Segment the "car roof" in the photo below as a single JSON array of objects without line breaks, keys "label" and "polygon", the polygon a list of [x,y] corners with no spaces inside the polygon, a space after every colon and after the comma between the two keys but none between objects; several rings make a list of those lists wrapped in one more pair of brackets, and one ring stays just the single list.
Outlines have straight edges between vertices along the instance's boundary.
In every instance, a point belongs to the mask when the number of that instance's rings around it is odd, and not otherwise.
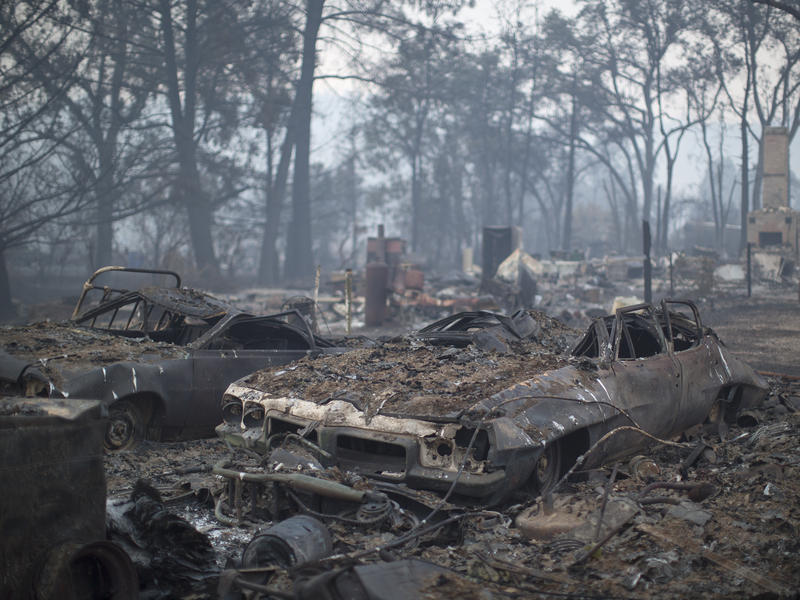
[{"label": "car roof", "polygon": [[132,291],[126,291],[89,308],[82,313],[76,316],[73,320],[79,323],[93,317],[138,300],[163,308],[171,312],[185,316],[205,320],[230,314],[246,314],[229,304],[202,292],[188,288],[172,288],[152,286]]},{"label": "car roof", "polygon": [[188,316],[204,319],[231,313],[239,313],[246,314],[229,304],[205,293],[189,288],[168,288],[155,286],[142,288],[130,294],[139,295],[142,299],[175,312],[179,312]]}]

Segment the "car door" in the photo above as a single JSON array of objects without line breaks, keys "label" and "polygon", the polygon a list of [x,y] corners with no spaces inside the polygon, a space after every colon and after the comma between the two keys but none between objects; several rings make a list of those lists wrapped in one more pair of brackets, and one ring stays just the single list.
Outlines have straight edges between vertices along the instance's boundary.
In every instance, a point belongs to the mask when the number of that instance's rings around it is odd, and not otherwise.
[{"label": "car door", "polygon": [[704,343],[703,329],[698,310],[692,302],[684,301],[664,300],[662,304],[665,336],[682,371],[682,389],[680,410],[676,412],[676,420],[673,426],[673,432],[677,433],[703,421],[708,414],[722,384],[713,367],[718,364],[720,357],[715,356],[708,344]]},{"label": "car door", "polygon": [[193,377],[191,406],[187,407],[184,425],[184,436],[192,431],[203,432],[212,432],[214,427],[221,422],[221,399],[228,385],[234,381],[261,369],[281,365],[306,355],[306,351],[252,350],[215,350],[201,349],[192,351],[192,363]]},{"label": "car door", "polygon": [[193,365],[193,383],[192,406],[185,421],[185,435],[190,431],[210,431],[221,422],[221,398],[230,383],[260,369],[278,367],[317,351],[313,337],[310,333],[281,321],[276,316],[258,317],[241,314],[230,317],[213,330],[212,335],[201,341],[202,347],[191,349]]},{"label": "car door", "polygon": [[[675,358],[668,346],[650,305],[638,305],[618,310],[614,321],[611,370],[613,375],[614,400],[621,413],[610,428],[621,425],[633,426],[657,437],[669,435],[673,430],[681,404],[683,390],[681,365]],[[611,436],[608,441],[607,455],[612,456],[630,453],[631,448],[644,446],[648,441],[647,437],[632,429],[625,429]]]}]

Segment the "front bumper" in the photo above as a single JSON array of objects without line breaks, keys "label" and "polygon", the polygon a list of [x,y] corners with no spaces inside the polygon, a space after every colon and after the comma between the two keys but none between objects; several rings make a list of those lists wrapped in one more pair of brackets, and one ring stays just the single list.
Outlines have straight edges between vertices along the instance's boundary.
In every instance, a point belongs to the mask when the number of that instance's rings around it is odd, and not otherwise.
[{"label": "front bumper", "polygon": [[[452,460],[447,466],[427,466],[422,463],[431,461],[429,452],[424,459],[421,455],[426,452],[420,446],[431,442],[406,435],[369,431],[351,427],[318,425],[306,436],[323,450],[336,458],[337,463],[341,468],[354,471],[379,480],[405,484],[412,488],[444,492],[448,491],[455,481],[454,494],[475,498],[484,498],[495,495],[506,488],[506,472],[503,468],[491,469],[486,461],[476,461],[470,458],[459,476],[457,472],[464,455],[455,465]],[[232,446],[248,448],[263,453],[267,451],[265,431],[269,431],[269,427],[243,429],[238,425],[225,422],[217,426],[216,431],[218,436]],[[283,428],[287,423],[282,414],[280,421],[268,416],[266,421],[279,422]],[[292,420],[298,430],[310,424]]]}]

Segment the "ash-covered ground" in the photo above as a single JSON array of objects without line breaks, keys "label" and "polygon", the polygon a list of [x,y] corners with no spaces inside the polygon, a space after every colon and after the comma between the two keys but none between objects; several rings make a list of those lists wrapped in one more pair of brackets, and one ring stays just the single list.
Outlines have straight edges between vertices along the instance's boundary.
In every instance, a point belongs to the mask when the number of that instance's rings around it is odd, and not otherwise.
[{"label": "ash-covered ground", "polygon": [[[453,521],[425,534],[408,538],[407,532],[420,522],[411,509],[401,513],[405,519],[368,526],[349,523],[347,517],[326,519],[332,534],[334,558],[315,565],[314,571],[416,556],[448,568],[463,577],[426,583],[422,597],[430,598],[646,598],[757,598],[796,597],[800,584],[800,450],[800,381],[794,378],[798,373],[800,305],[790,296],[767,301],[741,298],[720,299],[701,310],[706,323],[716,328],[729,349],[762,370],[791,376],[769,378],[771,393],[764,405],[724,432],[697,430],[689,433],[680,446],[655,446],[644,456],[582,476],[582,481],[568,481],[554,494],[552,514],[536,499],[520,495],[505,505],[486,508],[441,505],[436,516]],[[209,470],[220,462],[251,472],[263,467],[261,458],[244,451],[232,452],[218,439],[170,444],[145,443],[134,450],[106,456],[107,483],[111,503],[129,498],[138,480],[147,480],[160,492],[167,511],[187,519],[209,538],[217,567],[240,560],[242,550],[257,531],[271,524],[246,513],[237,525],[232,507],[219,506],[224,523],[214,516],[214,500],[224,496],[231,483]],[[217,574],[187,591],[155,585],[153,595],[216,597]],[[370,484],[354,474],[328,468],[325,477],[357,489],[371,489]],[[284,593],[291,593],[293,583],[287,572],[280,569],[265,584]],[[581,526],[550,539],[551,525],[560,519],[577,522]],[[433,494],[420,494],[415,501],[419,513],[425,515],[438,502]],[[516,355],[493,355],[498,370]],[[652,487],[653,482],[679,483],[683,486]],[[442,385],[447,386],[451,375],[441,369]],[[694,462],[689,460],[701,441],[703,445]],[[310,509],[325,514],[325,506]]]}]

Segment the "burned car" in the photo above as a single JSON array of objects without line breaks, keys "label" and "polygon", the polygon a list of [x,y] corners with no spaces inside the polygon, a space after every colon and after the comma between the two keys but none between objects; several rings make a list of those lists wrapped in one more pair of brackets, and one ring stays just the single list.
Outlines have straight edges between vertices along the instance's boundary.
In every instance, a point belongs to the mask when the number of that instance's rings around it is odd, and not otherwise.
[{"label": "burned car", "polygon": [[[0,328],[0,382],[4,391],[16,394],[101,400],[108,408],[110,423],[104,442],[108,449],[125,449],[144,437],[159,440],[210,436],[219,420],[219,399],[230,382],[265,366],[284,364],[310,354],[344,351],[312,333],[305,319],[295,311],[266,316],[248,314],[207,294],[182,287],[179,275],[171,271],[106,267],[95,272],[85,284],[69,323],[39,323],[32,326]],[[125,272],[147,277],[167,276],[174,285],[142,287],[134,290],[97,284],[96,280],[102,275]]]},{"label": "burned car", "polygon": [[517,315],[504,325],[505,339],[499,347],[479,343],[481,336],[472,334],[473,343],[463,346],[473,324],[479,333],[489,331],[473,318],[453,317],[423,330],[418,340],[401,347],[362,350],[338,357],[299,361],[287,370],[263,371],[229,385],[223,400],[224,421],[216,432],[229,443],[261,450],[269,449],[274,438],[288,432],[299,434],[336,459],[340,466],[374,478],[496,503],[518,489],[540,492],[554,485],[578,461],[584,469],[639,450],[656,438],[671,439],[692,426],[710,420],[723,423],[741,410],[761,402],[767,393],[766,383],[747,365],[736,358],[708,327],[703,326],[697,307],[689,301],[663,301],[658,307],[642,304],[619,309],[615,314],[596,319],[568,354],[557,354],[539,344],[515,350],[513,345],[542,336],[541,327],[525,327]]}]

